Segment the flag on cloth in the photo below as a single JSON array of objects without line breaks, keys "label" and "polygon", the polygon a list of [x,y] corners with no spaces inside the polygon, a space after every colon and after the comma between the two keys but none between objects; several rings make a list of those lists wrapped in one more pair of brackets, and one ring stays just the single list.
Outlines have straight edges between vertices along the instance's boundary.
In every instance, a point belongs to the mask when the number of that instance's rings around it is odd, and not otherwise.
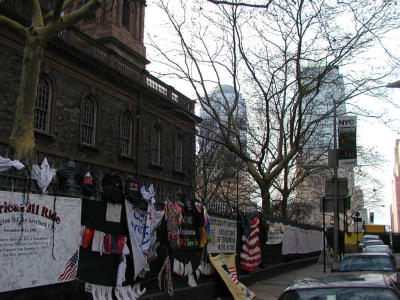
[{"label": "flag on cloth", "polygon": [[74,279],[76,275],[77,271],[78,264],[79,250],[77,250],[68,261],[65,266],[64,272],[59,276],[58,281],[64,281]]},{"label": "flag on cloth", "polygon": [[256,271],[256,266],[261,263],[261,254],[259,238],[259,217],[257,216],[256,218],[250,221],[249,238],[244,233],[242,237],[243,245],[241,255],[241,268],[250,272]]},{"label": "flag on cloth", "polygon": [[235,300],[246,300],[255,299],[255,294],[244,285],[237,280],[235,261],[236,254],[222,254],[222,253],[215,256],[209,255],[209,259],[225,283],[232,295]]}]

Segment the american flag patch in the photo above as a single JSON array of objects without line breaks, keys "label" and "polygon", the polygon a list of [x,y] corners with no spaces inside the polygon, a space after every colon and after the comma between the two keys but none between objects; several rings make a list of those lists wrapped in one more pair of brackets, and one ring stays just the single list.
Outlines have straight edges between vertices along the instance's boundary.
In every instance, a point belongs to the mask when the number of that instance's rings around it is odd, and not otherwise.
[{"label": "american flag patch", "polygon": [[79,250],[77,250],[68,261],[65,266],[65,268],[62,274],[59,276],[58,281],[62,281],[74,279],[76,275],[77,271],[78,264]]}]

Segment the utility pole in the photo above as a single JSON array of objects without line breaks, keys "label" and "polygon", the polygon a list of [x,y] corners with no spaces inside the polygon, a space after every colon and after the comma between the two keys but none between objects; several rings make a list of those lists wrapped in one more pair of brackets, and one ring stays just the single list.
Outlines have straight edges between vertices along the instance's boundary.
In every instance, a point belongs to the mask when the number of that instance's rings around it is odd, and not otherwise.
[{"label": "utility pole", "polygon": [[333,267],[337,269],[338,263],[338,240],[339,225],[338,198],[338,181],[337,179],[338,175],[338,171],[337,148],[337,135],[336,118],[337,120],[336,111],[336,102],[333,97],[333,95],[331,95],[332,101],[334,106],[333,109],[333,113],[334,121],[333,119],[334,127],[333,125],[334,131],[334,250],[334,254]]}]

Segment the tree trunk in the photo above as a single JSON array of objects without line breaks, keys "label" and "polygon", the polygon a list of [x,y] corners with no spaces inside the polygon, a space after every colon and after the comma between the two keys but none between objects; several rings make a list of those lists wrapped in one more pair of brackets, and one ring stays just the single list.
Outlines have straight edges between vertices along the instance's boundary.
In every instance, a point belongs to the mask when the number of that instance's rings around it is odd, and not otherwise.
[{"label": "tree trunk", "polygon": [[37,94],[37,87],[39,79],[41,62],[44,51],[44,46],[41,45],[40,39],[34,36],[28,36],[26,40],[23,56],[23,66],[18,97],[16,102],[14,126],[10,138],[10,154],[12,158],[17,158],[24,163],[27,159],[31,165],[33,161],[35,153],[35,145],[33,129],[34,115],[34,106]]},{"label": "tree trunk", "polygon": [[264,212],[265,215],[271,215],[272,212],[271,211],[270,198],[269,187],[268,185],[261,188],[262,205],[262,208]]},{"label": "tree trunk", "polygon": [[289,196],[289,193],[284,193],[286,192],[282,193],[282,197],[281,210],[281,214],[282,218],[285,218],[286,220],[287,214],[287,204]]}]

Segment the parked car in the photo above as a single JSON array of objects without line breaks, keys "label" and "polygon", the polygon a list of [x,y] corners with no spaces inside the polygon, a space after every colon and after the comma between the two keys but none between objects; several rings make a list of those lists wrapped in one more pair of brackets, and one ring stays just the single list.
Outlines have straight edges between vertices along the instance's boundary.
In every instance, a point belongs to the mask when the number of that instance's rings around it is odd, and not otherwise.
[{"label": "parked car", "polygon": [[310,279],[310,278],[294,281],[281,295],[277,300],[300,300],[329,299],[342,300],[361,299],[365,300],[374,299],[387,300],[400,299],[400,292],[391,278],[384,274],[369,273],[371,274],[344,274],[327,276],[319,279]]},{"label": "parked car", "polygon": [[398,283],[398,268],[394,256],[390,254],[386,253],[358,253],[356,254],[350,254],[346,255],[340,263],[337,269],[332,269],[332,272],[372,272],[383,273],[389,275],[397,285]]},{"label": "parked car", "polygon": [[361,251],[364,247],[374,245],[384,245],[384,242],[382,240],[378,239],[371,239],[373,240],[368,240],[363,243],[361,243],[359,244],[359,248]]},{"label": "parked car", "polygon": [[386,245],[371,245],[363,248],[363,253],[387,253],[391,254],[392,252],[392,250],[390,246]]}]

